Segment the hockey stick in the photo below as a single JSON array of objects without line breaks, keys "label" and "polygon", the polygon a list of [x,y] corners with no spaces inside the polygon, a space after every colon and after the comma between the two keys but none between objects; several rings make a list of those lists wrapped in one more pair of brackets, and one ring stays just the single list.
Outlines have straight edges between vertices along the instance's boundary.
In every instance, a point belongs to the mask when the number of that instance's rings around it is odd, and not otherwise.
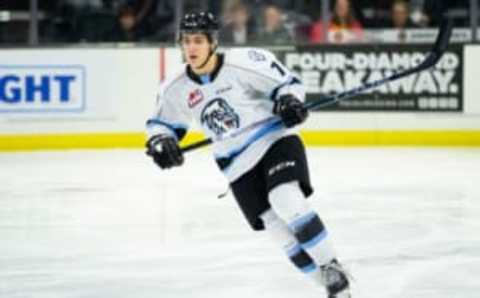
[{"label": "hockey stick", "polygon": [[[340,101],[354,97],[368,90],[373,89],[384,84],[403,78],[412,74],[421,72],[429,69],[437,64],[447,49],[453,28],[452,21],[446,18],[444,18],[441,23],[438,35],[435,43],[424,61],[415,67],[394,74],[388,77],[372,82],[368,82],[363,85],[341,93],[322,97],[322,98],[305,103],[304,107],[309,110],[314,110],[322,107],[331,105]],[[204,139],[181,148],[181,152],[185,153],[211,144],[215,140],[209,139]],[[282,121],[277,117],[271,117],[253,124],[241,130],[242,133],[257,127],[262,124],[272,121],[273,123]],[[235,134],[216,139],[215,141],[229,138],[241,134],[238,130]]]}]

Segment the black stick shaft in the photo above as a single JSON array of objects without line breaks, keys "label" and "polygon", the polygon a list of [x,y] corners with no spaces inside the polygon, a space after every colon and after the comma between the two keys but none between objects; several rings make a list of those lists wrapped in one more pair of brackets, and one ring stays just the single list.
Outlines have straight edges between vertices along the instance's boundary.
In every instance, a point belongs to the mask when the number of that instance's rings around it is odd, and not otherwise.
[{"label": "black stick shaft", "polygon": [[211,139],[205,139],[188,145],[180,149],[184,153],[195,150],[196,149],[209,145],[213,143],[213,140]]}]

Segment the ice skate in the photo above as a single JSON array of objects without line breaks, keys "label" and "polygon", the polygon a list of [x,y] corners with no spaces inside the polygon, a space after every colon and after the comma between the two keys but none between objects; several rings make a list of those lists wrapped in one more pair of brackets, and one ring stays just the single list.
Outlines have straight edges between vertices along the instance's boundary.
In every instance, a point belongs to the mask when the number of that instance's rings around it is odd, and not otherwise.
[{"label": "ice skate", "polygon": [[339,264],[337,260],[333,260],[327,264],[320,267],[322,275],[322,279],[328,293],[328,298],[351,298],[348,277],[343,267]]}]

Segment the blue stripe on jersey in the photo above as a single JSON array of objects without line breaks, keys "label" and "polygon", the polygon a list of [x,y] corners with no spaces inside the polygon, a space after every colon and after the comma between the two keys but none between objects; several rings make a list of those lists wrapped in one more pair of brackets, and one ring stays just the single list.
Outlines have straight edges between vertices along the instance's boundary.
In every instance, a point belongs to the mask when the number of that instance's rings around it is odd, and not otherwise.
[{"label": "blue stripe on jersey", "polygon": [[175,136],[177,136],[178,132],[178,130],[188,130],[188,126],[180,124],[169,123],[158,119],[149,119],[146,124],[147,128],[149,127],[158,125],[163,126],[167,128],[174,133]]},{"label": "blue stripe on jersey", "polygon": [[216,160],[223,159],[229,160],[229,164],[222,169],[222,171],[227,171],[235,158],[239,156],[243,152],[253,143],[260,139],[264,136],[272,132],[280,129],[283,127],[283,123],[276,118],[275,121],[267,124],[256,132],[254,135],[247,139],[245,143],[237,148],[231,151],[227,154],[223,156],[215,156]]},{"label": "blue stripe on jersey", "polygon": [[300,84],[301,82],[298,78],[294,77],[290,77],[289,79],[276,87],[270,92],[269,97],[270,99],[274,101],[277,100],[277,95],[280,89],[288,85]]}]

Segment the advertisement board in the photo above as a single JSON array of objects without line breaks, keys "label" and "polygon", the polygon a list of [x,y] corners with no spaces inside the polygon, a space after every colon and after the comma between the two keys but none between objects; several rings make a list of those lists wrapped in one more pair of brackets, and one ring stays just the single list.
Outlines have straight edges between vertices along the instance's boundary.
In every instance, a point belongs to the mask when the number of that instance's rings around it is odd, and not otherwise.
[{"label": "advertisement board", "polygon": [[86,84],[87,74],[85,66],[81,65],[44,65],[40,64],[30,65],[20,65],[11,64],[7,65],[0,65],[0,112],[5,113],[16,113],[69,112],[75,112],[80,113],[84,111],[86,107]]},{"label": "advertisement board", "polygon": [[[391,75],[395,72],[414,67],[424,60],[431,45],[383,45],[374,47],[366,45],[346,46],[304,46],[291,50],[279,51],[279,56],[287,67],[296,72],[307,88],[307,100],[321,98],[322,96],[346,91],[368,82],[379,80]],[[352,99],[340,102],[334,105],[321,109],[332,111],[398,111],[459,112],[463,111],[463,50],[461,46],[451,46],[435,68],[380,86],[371,92],[367,92]]]},{"label": "advertisement board", "polygon": [[157,48],[147,49],[128,48],[124,49],[106,48],[88,49],[12,49],[2,50],[0,57],[0,120],[15,119],[70,119],[74,120],[103,119],[110,119],[118,116],[121,108],[130,101],[147,100],[154,98],[156,88],[162,71],[159,61],[161,50]]}]

